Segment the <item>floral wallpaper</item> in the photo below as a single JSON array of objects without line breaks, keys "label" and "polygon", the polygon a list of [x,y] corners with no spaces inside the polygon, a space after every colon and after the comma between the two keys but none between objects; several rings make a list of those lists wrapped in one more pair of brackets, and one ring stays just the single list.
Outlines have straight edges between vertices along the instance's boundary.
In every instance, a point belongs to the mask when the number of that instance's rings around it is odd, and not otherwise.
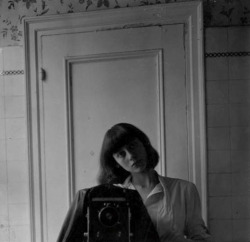
[{"label": "floral wallpaper", "polygon": [[[12,45],[23,45],[23,30],[22,21],[24,17],[33,16],[49,15],[67,13],[90,11],[112,8],[120,8],[146,5],[150,5],[167,3],[185,1],[192,1],[190,0],[0,0],[0,47]],[[206,27],[221,26],[250,25],[250,0],[203,0],[204,4],[204,23]]]}]

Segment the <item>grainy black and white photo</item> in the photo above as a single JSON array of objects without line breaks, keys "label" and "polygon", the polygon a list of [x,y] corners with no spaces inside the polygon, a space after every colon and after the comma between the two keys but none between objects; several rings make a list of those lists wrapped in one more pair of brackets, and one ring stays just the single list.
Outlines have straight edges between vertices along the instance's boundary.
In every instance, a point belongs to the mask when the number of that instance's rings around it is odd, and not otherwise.
[{"label": "grainy black and white photo", "polygon": [[246,0],[7,0],[0,1],[0,242],[250,242],[250,35],[250,1]]}]

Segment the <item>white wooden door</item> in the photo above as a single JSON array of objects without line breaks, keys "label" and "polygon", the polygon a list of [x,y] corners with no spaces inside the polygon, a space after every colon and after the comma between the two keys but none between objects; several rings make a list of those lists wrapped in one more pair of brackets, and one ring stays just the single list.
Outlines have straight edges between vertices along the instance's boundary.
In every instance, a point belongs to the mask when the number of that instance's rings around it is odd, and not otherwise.
[{"label": "white wooden door", "polygon": [[[136,12],[131,15],[136,19],[135,24],[124,25],[122,13],[130,19],[127,10],[109,11],[115,15],[102,27],[101,17],[90,15],[92,25],[82,27],[79,23],[79,15],[75,15],[77,25],[73,28],[68,27],[74,23],[72,15],[67,19],[68,26],[64,27],[65,18],[55,29],[53,20],[49,19],[51,25],[38,34],[33,48],[37,48],[36,64],[37,70],[43,72],[43,77],[37,79],[36,89],[31,89],[36,92],[31,94],[31,101],[36,100],[35,110],[37,139],[35,150],[38,160],[32,171],[32,176],[36,173],[40,175],[37,182],[40,186],[40,195],[34,193],[34,210],[40,208],[40,217],[36,217],[35,221],[42,229],[41,236],[45,242],[54,242],[57,237],[68,207],[76,191],[80,189],[96,185],[96,177],[98,173],[99,154],[104,133],[113,125],[119,122],[126,122],[134,124],[147,133],[156,149],[159,151],[161,159],[157,169],[160,174],[187,179],[197,183],[197,173],[195,169],[200,168],[192,161],[196,157],[191,153],[196,145],[190,137],[195,134],[193,130],[194,120],[193,100],[196,96],[192,92],[193,80],[190,79],[192,68],[189,57],[190,51],[189,35],[187,29],[190,23],[185,21],[176,21],[170,24],[166,23],[165,16],[161,8],[147,8],[148,15],[164,18],[152,24],[139,18],[146,12],[138,7],[139,19]],[[122,26],[110,26],[115,20],[123,22]],[[30,61],[29,72],[32,77],[33,65]],[[83,25],[90,20],[83,17]],[[36,234],[36,238],[39,242],[40,237]]]},{"label": "white wooden door", "polygon": [[[104,134],[111,126],[119,122],[126,122],[134,124],[144,130],[150,137],[154,145],[164,158],[159,165],[160,173],[164,173],[163,166],[170,176],[188,179],[188,162],[186,102],[185,77],[185,56],[183,43],[184,25],[180,24],[171,26],[138,28],[126,30],[110,30],[93,33],[74,33],[44,36],[41,41],[41,66],[46,71],[47,79],[41,83],[41,107],[43,111],[42,118],[44,166],[45,171],[48,224],[49,241],[54,241],[69,205],[69,195],[74,194],[76,190],[96,185],[96,178],[98,171],[99,152]],[[175,75],[168,74],[170,64],[172,68],[179,67]],[[173,131],[167,131],[165,136],[163,126]],[[73,140],[73,146],[69,146],[69,140]],[[160,149],[166,147],[168,152]],[[69,178],[69,167],[72,173]],[[171,100],[167,100],[171,92]],[[71,177],[72,183],[68,183]],[[165,63],[162,56],[165,56]],[[165,141],[169,145],[165,146]]]}]

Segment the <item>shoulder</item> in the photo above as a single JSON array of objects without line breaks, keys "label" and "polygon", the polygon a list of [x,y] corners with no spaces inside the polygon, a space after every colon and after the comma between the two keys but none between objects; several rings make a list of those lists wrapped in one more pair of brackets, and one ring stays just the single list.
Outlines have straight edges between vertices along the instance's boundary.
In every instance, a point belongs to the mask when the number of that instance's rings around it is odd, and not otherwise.
[{"label": "shoulder", "polygon": [[82,189],[78,190],[74,196],[73,203],[74,204],[83,204],[87,193],[89,189]]},{"label": "shoulder", "polygon": [[176,178],[167,177],[159,175],[157,176],[159,176],[159,180],[162,182],[167,183],[165,184],[176,185],[189,186],[193,184],[192,182],[182,179]]},{"label": "shoulder", "polygon": [[189,181],[183,179],[167,177],[161,176],[159,174],[159,179],[161,183],[164,187],[166,187],[171,190],[172,189],[179,189],[185,191],[196,190],[196,188],[195,184]]},{"label": "shoulder", "polygon": [[89,189],[81,189],[77,191],[75,196],[78,197],[85,197],[85,196]]}]

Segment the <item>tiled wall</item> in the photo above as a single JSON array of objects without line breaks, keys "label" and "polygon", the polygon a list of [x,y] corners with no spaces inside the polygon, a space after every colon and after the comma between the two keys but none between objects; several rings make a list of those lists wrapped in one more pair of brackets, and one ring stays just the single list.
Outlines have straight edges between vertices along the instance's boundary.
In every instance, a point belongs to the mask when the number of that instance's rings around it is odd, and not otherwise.
[{"label": "tiled wall", "polygon": [[[250,57],[237,57],[206,57],[207,115],[208,150],[208,167],[209,225],[216,242],[250,242],[250,136]],[[30,230],[28,182],[27,137],[25,97],[25,83],[23,74],[3,73],[3,71],[20,70],[24,69],[23,47],[7,47],[0,50],[0,183],[0,242],[30,242]],[[205,34],[206,46],[205,51],[219,53],[250,51],[250,27],[232,27],[228,28],[207,28]]]},{"label": "tiled wall", "polygon": [[210,28],[206,29],[206,52],[213,53],[228,53],[222,57],[210,57],[206,58],[206,80],[207,94],[206,98],[207,108],[208,153],[208,184],[209,206],[209,221],[210,229],[215,238],[216,242],[250,242],[250,56],[237,56],[242,52],[250,52],[250,27],[231,27],[229,28]]},{"label": "tiled wall", "polygon": [[0,242],[30,242],[30,226],[29,203],[29,188],[28,171],[27,148],[27,139],[25,91],[25,84],[24,75],[17,72],[10,72],[14,71],[24,70],[24,66],[23,47],[7,47],[0,50]]}]

